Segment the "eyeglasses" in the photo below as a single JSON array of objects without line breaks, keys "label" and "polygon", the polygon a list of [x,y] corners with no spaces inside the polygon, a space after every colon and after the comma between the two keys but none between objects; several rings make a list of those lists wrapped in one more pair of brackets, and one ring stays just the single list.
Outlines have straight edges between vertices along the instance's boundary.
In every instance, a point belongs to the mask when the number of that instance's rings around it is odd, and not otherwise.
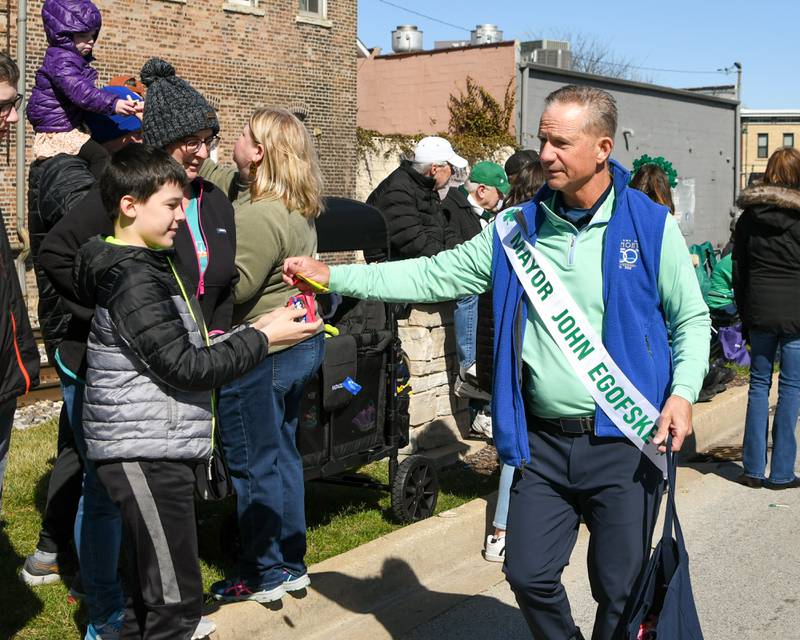
[{"label": "eyeglasses", "polygon": [[209,152],[213,152],[218,146],[220,138],[216,134],[203,139],[193,137],[184,139],[183,141],[183,145],[186,150],[191,153],[195,153],[199,152],[201,147],[205,145]]},{"label": "eyeglasses", "polygon": [[0,102],[0,116],[7,117],[10,113],[12,109],[19,110],[23,101],[24,95],[18,94],[13,100],[2,102]]}]

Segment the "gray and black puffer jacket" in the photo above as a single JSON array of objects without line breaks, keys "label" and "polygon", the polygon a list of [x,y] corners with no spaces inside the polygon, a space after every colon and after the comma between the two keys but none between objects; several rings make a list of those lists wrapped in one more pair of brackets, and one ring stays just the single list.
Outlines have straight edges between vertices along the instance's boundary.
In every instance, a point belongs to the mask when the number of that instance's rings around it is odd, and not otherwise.
[{"label": "gray and black puffer jacket", "polygon": [[263,333],[252,328],[245,328],[210,346],[205,346],[203,329],[194,318],[202,318],[196,300],[186,298],[171,265],[173,252],[115,244],[97,237],[82,246],[74,265],[75,289],[86,305],[96,307],[87,347],[87,368],[83,415],[83,426],[88,458],[95,461],[143,459],[148,460],[196,460],[207,458],[211,452],[212,399],[211,392],[249,371],[268,355],[268,341]]}]

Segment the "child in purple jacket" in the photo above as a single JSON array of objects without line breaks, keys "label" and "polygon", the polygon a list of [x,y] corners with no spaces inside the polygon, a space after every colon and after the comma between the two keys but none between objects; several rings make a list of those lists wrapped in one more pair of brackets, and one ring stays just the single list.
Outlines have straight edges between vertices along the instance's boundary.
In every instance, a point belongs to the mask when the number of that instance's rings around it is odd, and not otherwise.
[{"label": "child in purple jacket", "polygon": [[83,126],[86,111],[109,115],[131,115],[142,109],[132,98],[124,99],[96,87],[97,71],[90,65],[93,60],[92,50],[99,33],[102,21],[99,9],[89,0],[45,0],[42,9],[42,19],[49,46],[46,51],[42,65],[37,72],[34,87],[27,105],[27,116],[35,132],[33,151],[35,159],[51,157],[60,153],[80,156],[88,162],[93,173],[98,179],[108,160],[107,152],[98,144],[90,140],[90,136]]}]

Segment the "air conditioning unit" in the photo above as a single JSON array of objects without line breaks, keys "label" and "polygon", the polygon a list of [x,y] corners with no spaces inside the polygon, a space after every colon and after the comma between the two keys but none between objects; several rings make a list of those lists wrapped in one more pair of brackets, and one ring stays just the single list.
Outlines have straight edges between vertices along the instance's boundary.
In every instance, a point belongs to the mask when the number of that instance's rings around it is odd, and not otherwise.
[{"label": "air conditioning unit", "polygon": [[565,69],[572,69],[572,56],[570,48],[570,43],[568,41],[546,40],[535,40],[521,43],[520,48],[521,62],[540,64]]}]

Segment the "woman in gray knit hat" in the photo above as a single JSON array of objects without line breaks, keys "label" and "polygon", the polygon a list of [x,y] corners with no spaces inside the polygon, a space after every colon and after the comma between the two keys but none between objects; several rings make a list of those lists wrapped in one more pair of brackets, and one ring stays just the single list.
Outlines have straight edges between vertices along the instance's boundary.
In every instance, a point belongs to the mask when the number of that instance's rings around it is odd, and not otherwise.
[{"label": "woman in gray knit hat", "polygon": [[210,334],[223,333],[231,328],[233,305],[233,286],[238,278],[234,260],[236,243],[233,207],[225,193],[198,175],[200,167],[218,143],[219,123],[215,111],[198,91],[177,75],[171,64],[153,57],[141,69],[141,79],[148,89],[144,108],[142,132],[145,143],[164,148],[185,170],[190,182],[184,193],[183,206],[187,223],[180,225],[174,244],[179,265],[201,306],[205,322]]}]

